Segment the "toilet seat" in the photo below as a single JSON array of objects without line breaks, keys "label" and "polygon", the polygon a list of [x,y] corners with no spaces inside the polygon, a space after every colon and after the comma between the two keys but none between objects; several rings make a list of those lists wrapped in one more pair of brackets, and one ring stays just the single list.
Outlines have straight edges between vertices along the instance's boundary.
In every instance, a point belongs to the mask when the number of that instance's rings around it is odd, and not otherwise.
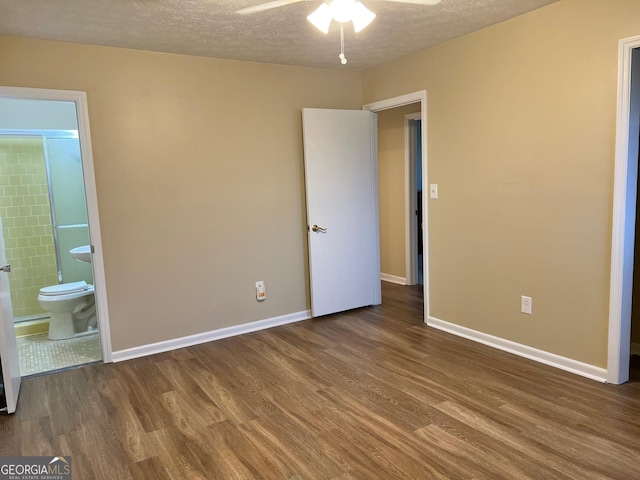
[{"label": "toilet seat", "polygon": [[77,282],[65,283],[57,285],[44,287],[40,289],[40,295],[47,296],[53,296],[66,295],[70,294],[83,292],[89,290],[90,286],[84,281],[79,281]]}]

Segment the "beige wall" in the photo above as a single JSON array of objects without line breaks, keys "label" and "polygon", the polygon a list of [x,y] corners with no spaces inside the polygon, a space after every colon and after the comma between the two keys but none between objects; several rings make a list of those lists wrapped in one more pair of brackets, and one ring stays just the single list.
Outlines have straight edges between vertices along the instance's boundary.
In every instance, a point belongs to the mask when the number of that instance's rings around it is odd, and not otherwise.
[{"label": "beige wall", "polygon": [[383,111],[378,113],[378,145],[379,179],[380,254],[381,266],[381,272],[390,275],[406,278],[405,211],[405,150],[404,114],[420,111],[420,103]]},{"label": "beige wall", "polygon": [[[301,107],[361,108],[361,73],[252,63],[5,37],[0,37],[0,85],[87,91],[103,243],[113,351],[309,309],[301,133]],[[268,298],[263,304],[255,301],[256,280],[265,280]]]},{"label": "beige wall", "polygon": [[[363,95],[367,103],[426,88],[427,92],[429,183],[439,183],[439,200],[429,200],[430,314],[437,318],[601,367],[606,365],[617,73],[618,40],[640,34],[640,1],[565,0],[514,19],[363,72]],[[520,295],[533,296],[533,316],[520,314]]]}]

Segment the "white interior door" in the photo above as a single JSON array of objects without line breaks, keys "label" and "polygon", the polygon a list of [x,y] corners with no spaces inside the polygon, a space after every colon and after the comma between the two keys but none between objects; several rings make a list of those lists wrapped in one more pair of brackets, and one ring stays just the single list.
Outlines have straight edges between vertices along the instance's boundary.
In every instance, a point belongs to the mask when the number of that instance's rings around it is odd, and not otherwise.
[{"label": "white interior door", "polygon": [[303,109],[304,162],[305,168],[312,316],[316,317],[359,307],[381,303],[379,253],[376,114],[368,111],[313,109]]},{"label": "white interior door", "polygon": [[8,413],[14,413],[16,409],[21,379],[20,375],[19,364],[11,300],[10,294],[9,277],[8,267],[2,230],[2,221],[0,218],[0,358],[2,365],[2,375],[4,382],[4,389]]}]

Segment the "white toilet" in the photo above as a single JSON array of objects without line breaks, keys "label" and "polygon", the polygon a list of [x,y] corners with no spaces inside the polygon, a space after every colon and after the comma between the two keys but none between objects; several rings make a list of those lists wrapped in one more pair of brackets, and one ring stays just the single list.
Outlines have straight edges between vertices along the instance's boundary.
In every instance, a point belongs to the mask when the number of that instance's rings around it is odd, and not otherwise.
[{"label": "white toilet", "polygon": [[75,333],[85,331],[89,326],[96,327],[96,314],[94,294],[94,286],[83,281],[75,282],[45,287],[40,289],[38,300],[41,307],[50,313],[50,318],[48,338],[52,340],[68,339],[74,337]]}]

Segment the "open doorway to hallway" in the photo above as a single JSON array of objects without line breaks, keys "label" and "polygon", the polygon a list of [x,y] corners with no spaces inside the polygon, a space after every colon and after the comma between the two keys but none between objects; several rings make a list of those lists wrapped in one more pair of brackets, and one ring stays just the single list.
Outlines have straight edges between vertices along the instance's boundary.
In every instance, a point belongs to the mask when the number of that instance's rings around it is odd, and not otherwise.
[{"label": "open doorway to hallway", "polygon": [[422,173],[422,116],[420,111],[413,113],[405,114],[405,184],[406,206],[405,216],[406,226],[406,268],[408,285],[423,285],[423,266],[424,262],[423,253],[423,203],[422,198],[423,194]]},{"label": "open doorway to hallway", "polygon": [[633,341],[637,339],[639,321],[638,308],[640,304],[639,290],[634,278],[638,272],[637,263],[639,251],[636,247],[638,239],[637,197],[638,193],[638,168],[640,161],[640,35],[619,41],[618,98],[616,132],[616,150],[614,180],[610,290],[608,342],[607,381],[614,384],[620,384],[630,380],[630,368],[637,367],[637,344]]},{"label": "open doorway to hallway", "polygon": [[381,277],[384,281],[404,285],[423,285],[423,275],[422,188],[421,107],[419,102],[378,112],[378,152],[379,174],[380,232]]},{"label": "open doorway to hallway", "polygon": [[[635,204],[636,215],[635,220],[635,234],[632,296],[631,315],[630,380],[640,380],[640,222],[638,217],[637,198],[637,193],[640,189],[640,179],[636,178],[635,187],[636,187]],[[630,100],[629,105],[629,133],[628,156],[629,162],[634,164],[637,178],[637,171],[640,161],[640,48],[635,48],[632,52]]]}]

